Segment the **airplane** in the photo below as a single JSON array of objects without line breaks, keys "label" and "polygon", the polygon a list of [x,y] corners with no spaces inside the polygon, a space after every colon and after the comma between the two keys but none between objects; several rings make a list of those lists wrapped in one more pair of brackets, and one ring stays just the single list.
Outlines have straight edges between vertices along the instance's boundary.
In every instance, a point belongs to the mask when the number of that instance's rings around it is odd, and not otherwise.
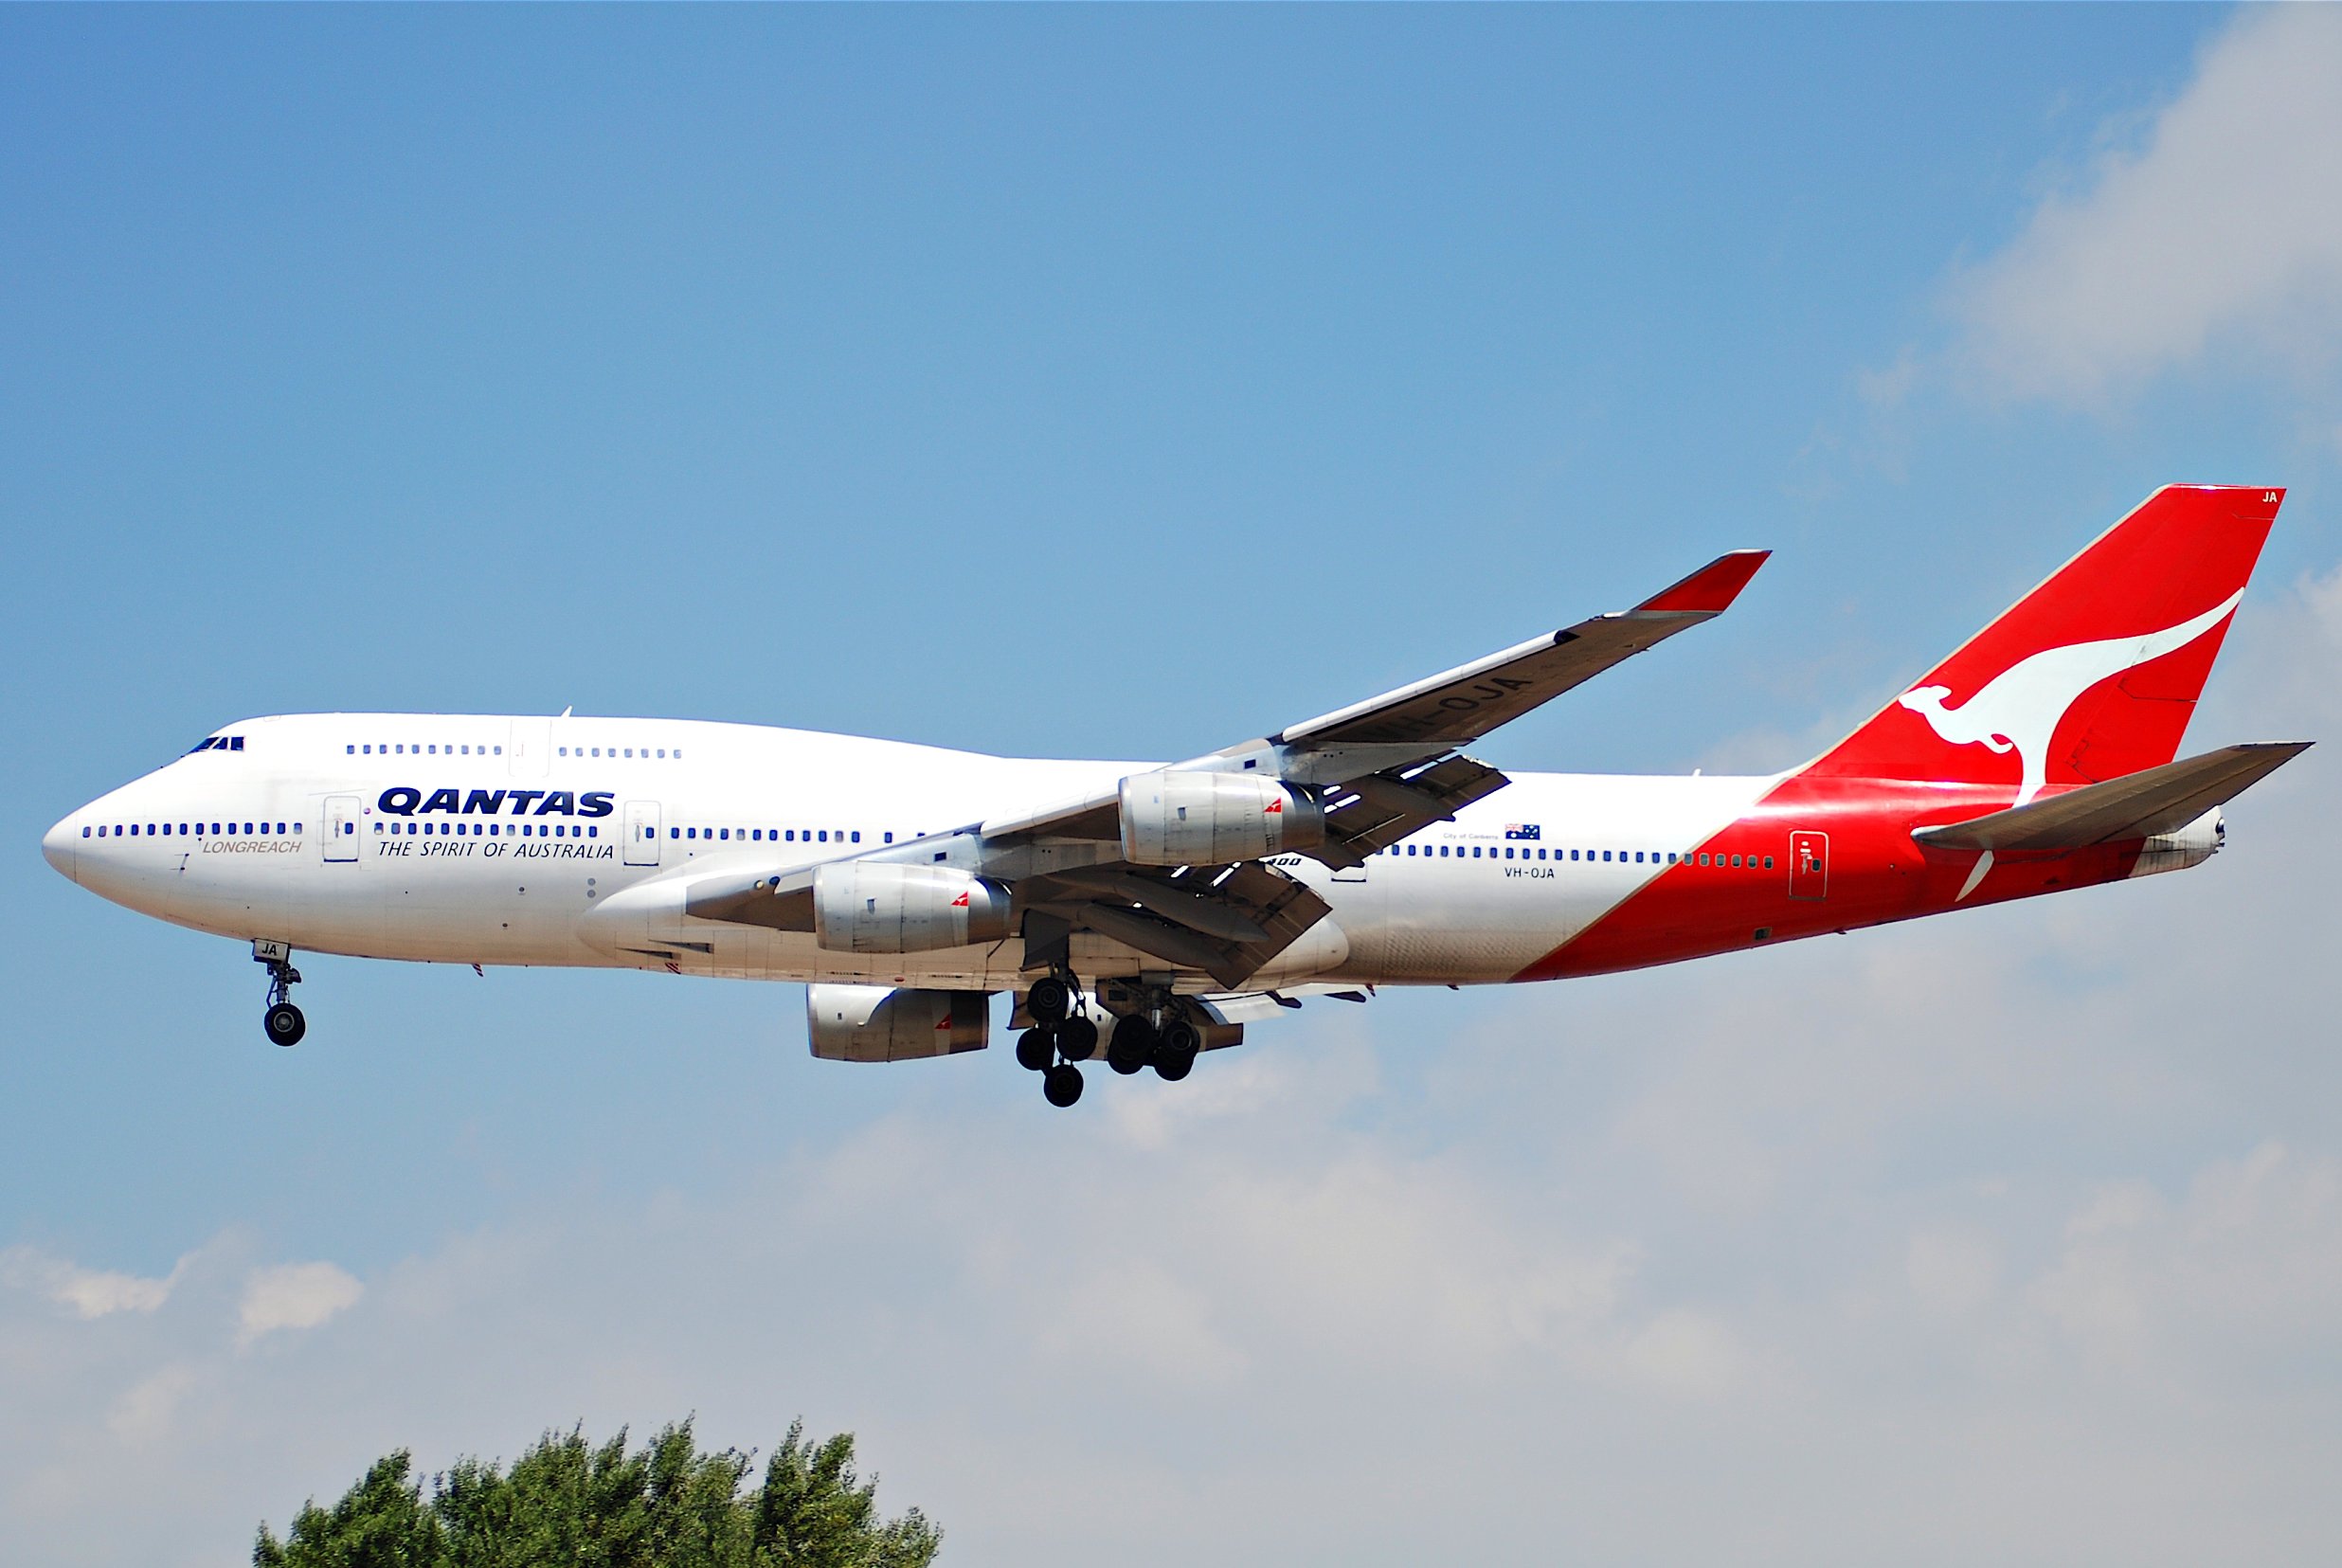
[{"label": "airplane", "polygon": [[2176,761],[2180,741],[2283,497],[2276,488],[2165,486],[1838,744],[1799,767],[1760,777],[1508,774],[1465,751],[1503,725],[1733,604],[1769,552],[1733,550],[1627,611],[1597,616],[1351,706],[1180,763],[1016,759],[788,729],[656,718],[337,713],[260,717],[224,727],[179,758],[69,814],[44,837],[45,858],[80,886],[138,912],[249,944],[269,982],[263,1030],[279,1046],[302,1038],[297,951],[466,964],[594,966],[804,982],[812,1054],[850,1062],[934,1058],[986,1047],[995,996],[1007,994],[1017,1057],[1060,1108],[1081,1098],[1084,1062],[1176,1082],[1253,1023],[1320,996],[1362,1001],[1384,986],[1518,983],[1635,969],[2197,866],[2222,847],[2225,804],[2311,743],[2238,744]]}]

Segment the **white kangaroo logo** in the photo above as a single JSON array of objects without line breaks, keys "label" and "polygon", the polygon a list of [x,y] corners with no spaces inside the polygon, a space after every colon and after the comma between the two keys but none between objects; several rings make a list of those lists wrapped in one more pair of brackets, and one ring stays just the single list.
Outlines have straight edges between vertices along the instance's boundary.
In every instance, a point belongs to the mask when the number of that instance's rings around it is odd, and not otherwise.
[{"label": "white kangaroo logo", "polygon": [[1998,755],[2016,749],[2022,764],[2022,786],[2014,804],[2028,803],[2045,784],[2047,751],[2057,726],[2083,693],[2108,677],[2185,647],[2233,612],[2243,597],[2243,589],[2201,615],[2161,631],[2047,649],[2019,661],[1955,708],[1943,705],[1950,689],[1940,685],[1919,686],[1899,697],[1899,705],[1923,716],[1942,740],[1955,745],[1982,744]]}]

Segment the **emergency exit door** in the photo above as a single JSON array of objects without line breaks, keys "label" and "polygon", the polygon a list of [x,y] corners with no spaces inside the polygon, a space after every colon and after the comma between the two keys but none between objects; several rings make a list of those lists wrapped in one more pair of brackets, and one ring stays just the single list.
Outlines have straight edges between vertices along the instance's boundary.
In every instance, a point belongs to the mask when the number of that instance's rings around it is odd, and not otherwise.
[{"label": "emergency exit door", "polygon": [[1828,880],[1828,834],[1819,831],[1800,830],[1790,835],[1790,897],[1817,900],[1826,899]]},{"label": "emergency exit door", "polygon": [[658,866],[660,862],[659,841],[661,819],[660,805],[658,802],[631,801],[626,803],[623,816],[624,845],[622,863],[629,866]]}]

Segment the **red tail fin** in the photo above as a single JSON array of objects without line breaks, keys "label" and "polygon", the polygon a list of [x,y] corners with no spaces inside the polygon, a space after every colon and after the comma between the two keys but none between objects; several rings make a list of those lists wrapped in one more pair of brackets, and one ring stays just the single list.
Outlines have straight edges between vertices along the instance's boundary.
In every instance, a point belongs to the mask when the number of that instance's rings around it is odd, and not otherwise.
[{"label": "red tail fin", "polygon": [[2281,489],[2169,486],[2154,495],[1807,770],[1809,774],[2011,784],[2021,804],[2046,787],[2098,782],[2171,761],[2283,496]]}]

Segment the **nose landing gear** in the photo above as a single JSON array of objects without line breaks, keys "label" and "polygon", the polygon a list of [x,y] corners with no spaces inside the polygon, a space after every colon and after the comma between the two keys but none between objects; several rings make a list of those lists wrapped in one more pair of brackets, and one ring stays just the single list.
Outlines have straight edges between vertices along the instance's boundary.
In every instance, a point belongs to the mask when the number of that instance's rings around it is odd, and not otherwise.
[{"label": "nose landing gear", "polygon": [[253,945],[253,959],[266,966],[269,978],[268,1004],[263,1017],[263,1029],[270,1041],[283,1048],[297,1044],[305,1035],[305,1018],[300,1009],[290,1000],[290,988],[302,978],[290,963],[291,951],[288,944],[256,939]]}]

